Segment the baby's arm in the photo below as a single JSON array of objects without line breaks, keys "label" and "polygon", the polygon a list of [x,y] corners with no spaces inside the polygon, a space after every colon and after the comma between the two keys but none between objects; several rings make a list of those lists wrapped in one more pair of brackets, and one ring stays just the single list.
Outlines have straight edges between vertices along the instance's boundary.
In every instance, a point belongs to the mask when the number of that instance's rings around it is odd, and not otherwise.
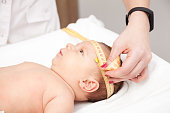
[{"label": "baby's arm", "polygon": [[45,113],[73,113],[74,105],[74,100],[73,99],[69,97],[59,96],[60,97],[56,97],[49,102],[46,106],[44,112]]}]

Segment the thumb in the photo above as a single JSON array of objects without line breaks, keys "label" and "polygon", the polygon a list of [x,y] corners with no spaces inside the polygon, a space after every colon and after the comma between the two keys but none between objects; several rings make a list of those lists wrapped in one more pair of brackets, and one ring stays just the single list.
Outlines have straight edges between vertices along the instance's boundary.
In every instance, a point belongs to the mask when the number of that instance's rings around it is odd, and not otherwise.
[{"label": "thumb", "polygon": [[112,47],[111,51],[106,63],[101,66],[102,69],[105,69],[108,65],[109,67],[109,63],[110,64],[123,52],[123,47],[120,46],[114,43]]}]

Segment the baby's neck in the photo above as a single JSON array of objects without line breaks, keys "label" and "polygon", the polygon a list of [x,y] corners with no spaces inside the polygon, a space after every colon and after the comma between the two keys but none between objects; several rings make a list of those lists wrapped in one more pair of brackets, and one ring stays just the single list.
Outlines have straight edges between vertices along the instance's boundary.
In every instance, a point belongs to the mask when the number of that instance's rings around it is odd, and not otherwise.
[{"label": "baby's neck", "polygon": [[67,86],[73,97],[75,100],[75,93],[72,87],[63,79],[61,75],[54,71],[55,70],[49,69],[54,72],[56,76],[63,80],[63,81],[65,85],[66,86]]}]

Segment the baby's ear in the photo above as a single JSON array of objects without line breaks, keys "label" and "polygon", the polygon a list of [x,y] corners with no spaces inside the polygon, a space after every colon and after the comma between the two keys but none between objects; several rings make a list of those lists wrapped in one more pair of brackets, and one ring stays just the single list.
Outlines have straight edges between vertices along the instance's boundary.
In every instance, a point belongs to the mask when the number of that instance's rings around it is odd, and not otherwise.
[{"label": "baby's ear", "polygon": [[99,87],[99,85],[98,81],[97,81],[93,78],[88,78],[84,80],[80,80],[79,85],[82,90],[86,92],[92,92],[96,91]]}]

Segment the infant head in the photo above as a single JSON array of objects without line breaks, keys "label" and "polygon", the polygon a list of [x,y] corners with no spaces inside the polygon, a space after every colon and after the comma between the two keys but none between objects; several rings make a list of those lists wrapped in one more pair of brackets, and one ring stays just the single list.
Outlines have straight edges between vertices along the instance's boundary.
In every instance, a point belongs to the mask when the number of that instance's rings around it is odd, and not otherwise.
[{"label": "infant head", "polygon": [[[87,41],[77,44],[78,45],[67,44],[66,48],[62,48],[60,51],[53,60],[52,63],[52,70],[59,74],[70,86],[73,90],[75,94],[75,100],[78,101],[97,101],[102,100],[107,98],[107,95],[105,83],[102,76],[101,72],[98,65],[95,61],[95,58],[97,58],[95,49],[92,44],[88,41]],[[109,55],[110,54],[111,48],[103,43],[99,43],[107,59]]]}]

